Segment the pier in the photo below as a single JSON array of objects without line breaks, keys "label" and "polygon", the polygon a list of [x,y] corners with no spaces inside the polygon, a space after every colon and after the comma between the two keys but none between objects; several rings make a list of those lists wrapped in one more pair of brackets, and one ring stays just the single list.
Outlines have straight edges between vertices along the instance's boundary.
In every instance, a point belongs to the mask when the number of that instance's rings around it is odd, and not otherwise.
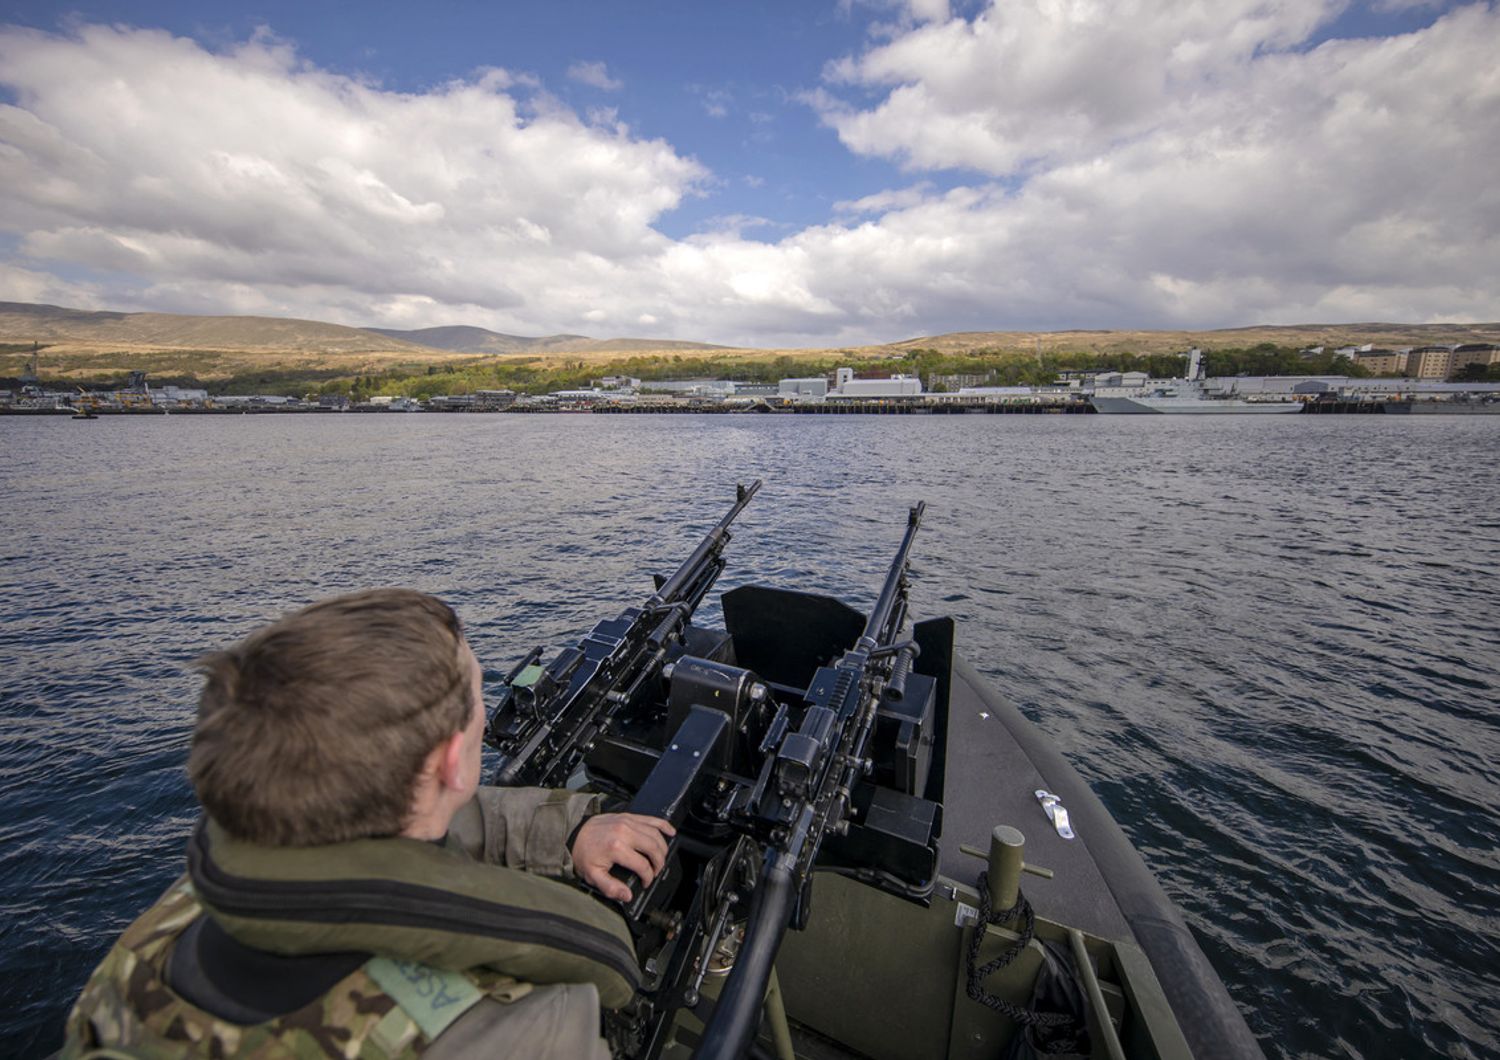
[{"label": "pier", "polygon": [[1384,414],[1387,410],[1385,401],[1365,399],[1339,399],[1337,400],[1318,400],[1305,402],[1302,410],[1302,414]]},{"label": "pier", "polygon": [[1000,414],[1055,415],[1094,414],[1098,411],[1087,401],[1055,401],[1051,402],[961,400],[933,402],[926,410],[934,414],[950,415],[959,414],[978,414],[991,415]]}]

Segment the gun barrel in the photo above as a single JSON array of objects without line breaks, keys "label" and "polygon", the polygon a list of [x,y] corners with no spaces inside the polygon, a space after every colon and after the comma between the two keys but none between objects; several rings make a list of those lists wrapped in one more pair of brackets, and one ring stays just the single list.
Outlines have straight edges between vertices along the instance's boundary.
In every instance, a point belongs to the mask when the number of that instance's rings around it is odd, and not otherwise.
[{"label": "gun barrel", "polygon": [[706,1027],[700,1048],[694,1054],[696,1060],[738,1060],[754,1037],[759,1023],[763,1001],[779,947],[792,915],[797,891],[792,870],[786,859],[776,859],[766,866],[754,895],[743,946]]},{"label": "gun barrel", "polygon": [[757,478],[748,486],[738,485],[736,500],[726,515],[705,536],[688,559],[658,589],[651,602],[656,605],[674,603],[695,580],[706,559],[721,550],[728,539],[728,528],[748,504],[763,483]]},{"label": "gun barrel", "polygon": [[867,652],[880,644],[882,635],[900,598],[902,580],[905,574],[913,542],[925,510],[925,500],[910,509],[908,524],[903,540],[892,563],[885,582],[859,642],[859,648]]}]

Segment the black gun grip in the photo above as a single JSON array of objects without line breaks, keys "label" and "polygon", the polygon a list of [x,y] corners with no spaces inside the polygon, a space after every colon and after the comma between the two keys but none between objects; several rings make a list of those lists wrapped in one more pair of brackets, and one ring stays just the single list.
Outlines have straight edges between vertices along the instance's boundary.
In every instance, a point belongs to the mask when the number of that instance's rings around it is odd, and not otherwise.
[{"label": "black gun grip", "polygon": [[631,893],[631,898],[627,902],[634,899],[640,883],[640,878],[635,872],[616,865],[610,871],[610,875],[615,879],[625,884]]},{"label": "black gun grip", "polygon": [[620,901],[624,913],[633,919],[639,918],[642,913],[652,891],[672,874],[677,843],[676,837],[668,839],[668,849],[662,870],[654,876],[651,887],[643,887],[639,876],[634,872],[620,866],[613,867],[609,874],[615,879],[625,884],[630,890],[631,896],[628,900]]},{"label": "black gun grip", "polygon": [[[693,705],[629,806],[627,812],[665,819],[678,828],[687,814],[690,793],[712,760],[712,753],[730,726],[730,716],[719,710]],[[624,904],[628,917],[637,918],[649,900],[649,895],[673,874],[678,840],[674,837],[668,840],[668,853],[663,868],[648,887],[644,887],[635,873],[616,865],[610,874],[631,888],[632,900]]]}]

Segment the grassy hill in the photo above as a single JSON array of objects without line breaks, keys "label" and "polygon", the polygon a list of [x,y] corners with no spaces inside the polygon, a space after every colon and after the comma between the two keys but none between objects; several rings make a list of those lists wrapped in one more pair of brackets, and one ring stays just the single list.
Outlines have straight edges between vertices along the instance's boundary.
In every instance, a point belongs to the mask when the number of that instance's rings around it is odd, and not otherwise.
[{"label": "grassy hill", "polygon": [[537,338],[509,335],[478,327],[461,325],[409,330],[367,328],[368,332],[431,348],[470,354],[502,355],[525,352],[538,343],[545,343],[556,339],[571,340],[582,336],[554,336],[547,338]]},{"label": "grassy hill", "polygon": [[248,316],[199,316],[153,313],[92,312],[47,305],[0,302],[0,342],[37,341],[53,346],[85,348],[111,345],[141,348],[209,348],[309,353],[431,353],[418,344],[335,324],[288,318]]},{"label": "grassy hill", "polygon": [[589,357],[608,358],[616,356],[630,356],[645,353],[664,354],[711,351],[731,351],[737,348],[692,341],[637,338],[592,339],[579,336],[559,336],[554,339],[542,340],[531,352],[562,356],[582,354]]},{"label": "grassy hill", "polygon": [[20,376],[34,343],[40,344],[39,375],[60,382],[107,382],[131,370],[146,370],[154,381],[207,385],[216,390],[298,392],[313,388],[377,391],[430,380],[419,388],[458,392],[465,386],[545,387],[555,381],[580,382],[614,370],[652,378],[714,374],[757,379],[824,371],[839,363],[929,371],[966,371],[1010,361],[1029,362],[1038,370],[1057,361],[1167,355],[1197,344],[1208,351],[1350,345],[1407,346],[1442,343],[1500,342],[1500,324],[1321,324],[1247,327],[1209,331],[1084,330],[1047,332],[983,331],[916,337],[888,344],[830,349],[749,349],[661,339],[595,339],[574,334],[524,338],[464,325],[407,331],[356,328],[289,318],[100,312],[22,303],[0,303],[0,376]]},{"label": "grassy hill", "polygon": [[315,321],[254,316],[197,316],[151,313],[94,312],[47,305],[0,302],[0,376],[19,376],[33,342],[43,347],[38,365],[43,378],[70,381],[100,381],[118,377],[131,370],[144,370],[157,379],[208,382],[241,378],[269,383],[293,377],[331,378],[441,362],[462,356],[358,329]]},{"label": "grassy hill", "polygon": [[517,354],[534,355],[555,355],[588,354],[593,355],[632,354],[644,351],[724,349],[710,344],[672,340],[621,338],[600,340],[580,335],[563,334],[541,337],[527,337],[504,334],[473,326],[445,326],[407,331],[381,328],[367,328],[369,332],[438,349],[474,354],[497,355]]},{"label": "grassy hill", "polygon": [[1431,344],[1500,342],[1500,323],[1442,324],[1357,323],[1345,324],[1262,325],[1206,331],[1164,330],[1087,330],[1044,332],[962,332],[909,339],[883,346],[860,348],[857,352],[903,351],[920,348],[955,354],[985,349],[1026,353],[1088,352],[1102,354],[1132,353],[1155,354],[1179,352],[1195,345],[1207,350],[1249,348],[1264,344],[1294,348],[1321,346],[1333,348],[1369,343],[1381,347],[1405,347]]}]

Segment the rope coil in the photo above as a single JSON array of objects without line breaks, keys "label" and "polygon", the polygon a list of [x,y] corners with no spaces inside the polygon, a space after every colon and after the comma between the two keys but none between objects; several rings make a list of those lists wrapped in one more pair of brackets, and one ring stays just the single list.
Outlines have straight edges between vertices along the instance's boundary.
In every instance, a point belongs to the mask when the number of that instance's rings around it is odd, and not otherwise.
[{"label": "rope coil", "polygon": [[[1021,1006],[987,992],[983,985],[985,980],[1014,962],[1034,938],[1035,914],[1024,894],[1018,889],[1016,903],[1008,909],[992,911],[987,872],[981,872],[978,882],[979,904],[978,918],[970,938],[967,961],[967,997],[1005,1016],[1024,1028],[1042,1028],[1051,1032],[1046,1042],[1033,1044],[1046,1054],[1077,1053],[1081,1047],[1083,1024],[1074,1014],[1055,1012],[1041,1012]],[[987,963],[979,964],[980,953],[986,934],[986,925],[1005,923],[1019,916],[1021,923],[1019,938],[1015,944]],[[1070,1026],[1078,1027],[1073,1034],[1063,1037],[1061,1031]]]}]

